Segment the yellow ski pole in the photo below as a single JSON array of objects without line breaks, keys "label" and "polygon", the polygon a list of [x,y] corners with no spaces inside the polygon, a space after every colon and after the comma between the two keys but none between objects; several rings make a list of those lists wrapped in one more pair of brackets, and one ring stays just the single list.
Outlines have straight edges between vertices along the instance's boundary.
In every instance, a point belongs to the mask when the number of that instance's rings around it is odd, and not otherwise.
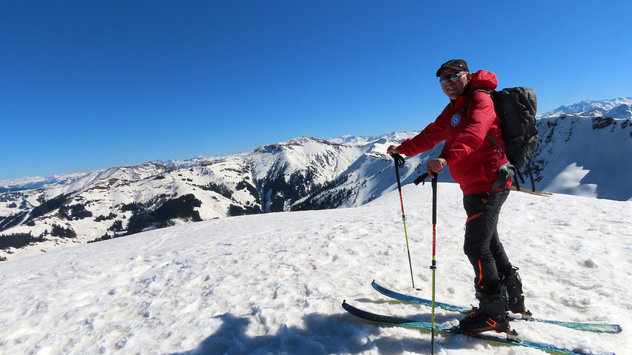
[{"label": "yellow ski pole", "polygon": [[397,184],[399,193],[403,224],[404,228],[408,258],[410,270],[412,285],[413,289],[415,289],[414,279],[412,265],[409,243],[407,231],[405,214],[403,201],[401,184],[400,177],[399,168],[403,167],[405,162],[404,158],[398,154],[392,154],[395,166],[395,170],[397,179]]}]

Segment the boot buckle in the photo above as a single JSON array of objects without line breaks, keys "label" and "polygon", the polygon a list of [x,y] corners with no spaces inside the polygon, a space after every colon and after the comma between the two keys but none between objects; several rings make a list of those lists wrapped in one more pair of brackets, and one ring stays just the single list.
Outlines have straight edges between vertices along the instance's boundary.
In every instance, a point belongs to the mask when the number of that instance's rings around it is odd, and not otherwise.
[{"label": "boot buckle", "polygon": [[493,328],[495,328],[498,324],[495,320],[490,317],[488,317],[487,321],[486,319],[486,324],[487,324]]}]

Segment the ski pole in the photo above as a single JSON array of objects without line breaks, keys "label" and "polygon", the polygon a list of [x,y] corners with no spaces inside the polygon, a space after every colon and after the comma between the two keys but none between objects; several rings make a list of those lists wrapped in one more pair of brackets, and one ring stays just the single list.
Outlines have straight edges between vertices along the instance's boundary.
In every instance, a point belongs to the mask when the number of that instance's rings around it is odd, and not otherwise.
[{"label": "ski pole", "polygon": [[[435,321],[435,282],[436,260],[436,224],[437,216],[436,218],[437,210],[437,183],[438,173],[434,173],[434,176],[431,181],[432,187],[433,202],[432,211],[433,244],[432,249],[432,263],[430,267],[432,271],[432,292],[431,315],[431,354],[434,354]],[[424,173],[415,180],[413,184],[417,185],[423,183],[426,178],[429,177],[428,173]]]},{"label": "ski pole", "polygon": [[[431,311],[431,354],[434,354],[435,321],[435,282],[436,260],[436,236],[437,192],[437,183],[438,173],[434,173],[434,176],[431,181],[433,202],[432,209],[432,232],[433,236],[432,247],[432,262],[430,268],[432,271],[432,288]],[[417,185],[423,182],[429,176],[428,173],[424,173],[415,180],[413,184]]]},{"label": "ski pole", "polygon": [[402,193],[401,183],[400,179],[399,168],[404,166],[405,162],[404,158],[400,155],[395,153],[396,154],[392,154],[395,166],[395,170],[397,179],[397,184],[399,193],[401,209],[402,213],[402,219],[404,228],[406,244],[407,249],[410,272],[412,284],[413,289],[415,289],[414,279],[410,252],[408,236],[407,231],[405,214]]},{"label": "ski pole", "polygon": [[433,235],[432,258],[432,263],[430,267],[432,271],[432,292],[431,333],[431,353],[434,354],[434,346],[435,324],[435,283],[436,261],[436,243],[437,203],[437,181],[438,173],[435,173],[435,175],[432,179],[432,190],[433,200],[432,213]]}]

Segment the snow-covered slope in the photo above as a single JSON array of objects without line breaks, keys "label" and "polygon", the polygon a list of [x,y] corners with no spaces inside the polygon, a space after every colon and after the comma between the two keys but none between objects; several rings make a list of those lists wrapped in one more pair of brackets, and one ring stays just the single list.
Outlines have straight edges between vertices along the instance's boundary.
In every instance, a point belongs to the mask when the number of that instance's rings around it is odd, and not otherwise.
[{"label": "snow-covered slope", "polygon": [[[349,136],[327,140],[305,137],[260,147],[252,151],[219,158],[196,158],[189,161],[157,162],[127,167],[115,167],[87,173],[23,181],[2,182],[6,192],[0,194],[0,260],[49,251],[60,247],[123,236],[147,230],[196,221],[248,214],[361,206],[395,188],[393,161],[385,153],[387,146],[414,136],[416,132],[396,132],[380,137],[357,137]],[[538,120],[539,144],[534,156],[534,175],[537,190],[626,201],[632,199],[632,151],[632,118],[616,118],[605,116],[585,116],[567,113],[559,117],[548,117]],[[401,173],[403,184],[410,183],[425,170],[425,163],[439,154],[442,144],[428,152],[409,158]],[[591,105],[607,108],[624,105],[624,98]],[[440,176],[442,182],[452,181],[447,173]]]},{"label": "snow-covered slope", "polygon": [[[373,278],[394,289],[428,298],[431,294],[431,197],[430,186],[404,185],[404,197],[415,281],[422,291],[412,291],[398,195],[394,190],[362,207],[331,210],[274,213],[217,219],[141,233],[136,235],[0,263],[0,354],[106,353],[111,354],[218,354],[371,354],[430,353],[430,334],[407,329],[378,327],[358,321],[341,308],[342,299],[371,311],[430,320],[430,308],[388,301],[369,286]],[[517,322],[512,325],[526,338],[584,352],[611,351],[625,355],[632,346],[632,322],[626,310],[632,309],[632,260],[629,256],[632,246],[632,203],[555,194],[549,197],[513,192],[505,204],[498,230],[513,264],[520,267],[528,308],[537,316],[562,320],[619,323],[624,331],[619,334],[600,334],[575,331],[540,323]],[[473,271],[462,251],[464,214],[458,185],[440,183],[437,234],[437,300],[466,305],[474,303]],[[435,343],[437,354],[542,354],[533,350],[496,346],[463,336],[437,337]],[[435,319],[440,323],[456,322],[460,315],[438,310]]]},{"label": "snow-covered slope", "polygon": [[604,117],[569,116],[539,119],[538,128],[540,140],[534,156],[538,188],[545,191],[620,200],[628,200],[632,199],[632,142],[632,119],[617,119]]},{"label": "snow-covered slope", "polygon": [[117,167],[74,176],[72,180],[46,185],[37,189],[7,192],[0,195],[0,245],[4,257],[11,258],[67,245],[105,239],[180,223],[247,214],[296,210],[330,208],[362,204],[375,197],[355,193],[363,188],[357,186],[370,178],[355,171],[353,166],[361,170],[364,165],[376,164],[383,167],[392,165],[384,153],[386,140],[360,145],[344,145],[313,138],[304,137],[285,142],[260,147],[252,152],[211,159],[195,164],[167,165],[152,163],[129,167]]}]

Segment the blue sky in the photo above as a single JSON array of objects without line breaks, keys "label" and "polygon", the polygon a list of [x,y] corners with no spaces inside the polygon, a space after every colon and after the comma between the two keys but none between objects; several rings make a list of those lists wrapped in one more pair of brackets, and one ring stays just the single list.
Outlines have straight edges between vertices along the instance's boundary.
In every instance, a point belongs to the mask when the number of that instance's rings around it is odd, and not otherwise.
[{"label": "blue sky", "polygon": [[539,113],[586,99],[596,100],[632,95],[631,1],[504,1],[453,1],[449,2],[320,0],[252,1],[43,1],[0,1],[0,148],[0,179],[79,172],[149,161],[227,155],[302,136],[328,138],[344,135],[377,135],[395,131],[420,130],[437,116],[448,101],[434,75],[438,65],[451,58],[466,58],[472,71],[484,69],[497,73],[500,87],[531,86],[538,92]]}]

